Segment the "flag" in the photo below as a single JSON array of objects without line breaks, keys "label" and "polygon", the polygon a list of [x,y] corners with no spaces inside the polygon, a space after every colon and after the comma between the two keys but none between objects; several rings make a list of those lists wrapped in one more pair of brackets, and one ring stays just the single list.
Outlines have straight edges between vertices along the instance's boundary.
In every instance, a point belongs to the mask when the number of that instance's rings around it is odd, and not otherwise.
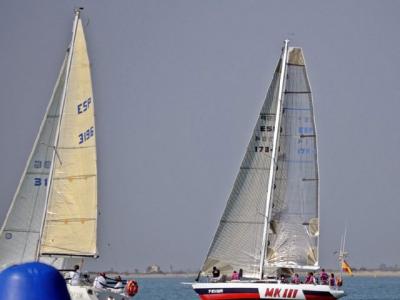
[{"label": "flag", "polygon": [[343,271],[347,273],[352,276],[352,271],[350,266],[344,259],[342,262],[342,266],[341,266]]}]

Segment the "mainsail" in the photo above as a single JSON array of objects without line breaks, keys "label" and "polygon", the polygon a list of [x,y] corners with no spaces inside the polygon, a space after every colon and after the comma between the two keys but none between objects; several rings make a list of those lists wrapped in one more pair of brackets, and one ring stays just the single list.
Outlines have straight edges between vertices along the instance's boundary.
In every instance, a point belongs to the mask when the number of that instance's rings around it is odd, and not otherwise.
[{"label": "mainsail", "polygon": [[[94,108],[89,62],[83,29],[78,10],[75,16],[72,41],[65,58],[49,104],[31,153],[12,202],[0,232],[0,269],[7,265],[36,260],[41,260],[61,268],[75,261],[64,257],[79,256],[96,256],[97,198],[97,177]],[[46,258],[47,254],[56,258]]]},{"label": "mainsail", "polygon": [[[279,268],[306,268],[310,269],[318,267],[318,174],[316,141],[311,92],[306,73],[304,60],[301,48],[289,48],[287,61],[280,58],[255,128],[226,207],[202,269],[202,273],[209,273],[214,265],[225,273],[241,269],[245,277],[257,278],[261,275],[259,269],[263,244],[263,239],[267,239],[264,269]],[[272,205],[265,217],[269,176],[271,167],[273,138],[276,132],[280,135],[276,161],[275,180],[272,187]],[[284,69],[282,103],[284,107],[278,112],[279,81],[281,69]],[[275,130],[276,113],[281,114],[280,128]],[[269,221],[268,232],[264,237],[265,219]],[[282,62],[286,64],[286,68],[282,68]]]},{"label": "mainsail", "polygon": [[270,218],[269,248],[267,252],[269,266],[292,268],[302,268],[311,269],[318,268],[318,239],[319,231],[318,208],[318,197],[319,187],[317,157],[316,133],[312,101],[311,90],[307,76],[303,54],[301,48],[290,48],[287,69],[287,75],[283,106],[280,140],[280,149],[278,157],[278,167],[276,171],[273,207]]}]

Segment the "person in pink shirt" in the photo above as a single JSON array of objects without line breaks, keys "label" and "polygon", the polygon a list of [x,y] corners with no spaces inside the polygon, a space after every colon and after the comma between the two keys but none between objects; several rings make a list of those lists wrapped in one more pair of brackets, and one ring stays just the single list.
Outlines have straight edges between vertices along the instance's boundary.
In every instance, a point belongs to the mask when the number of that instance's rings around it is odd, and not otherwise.
[{"label": "person in pink shirt", "polygon": [[234,270],[231,277],[231,280],[239,280],[239,274],[235,271],[237,270]]}]

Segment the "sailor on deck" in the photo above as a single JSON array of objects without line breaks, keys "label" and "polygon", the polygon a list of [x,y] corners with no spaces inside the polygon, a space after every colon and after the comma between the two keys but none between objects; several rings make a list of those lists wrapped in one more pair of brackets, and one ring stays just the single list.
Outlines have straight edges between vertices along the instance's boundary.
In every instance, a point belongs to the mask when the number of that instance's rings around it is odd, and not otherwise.
[{"label": "sailor on deck", "polygon": [[329,286],[332,288],[336,286],[336,282],[334,274],[335,273],[331,273],[330,275],[329,282]]},{"label": "sailor on deck", "polygon": [[81,273],[79,270],[79,265],[75,265],[73,271],[70,271],[68,274],[68,276],[67,280],[69,280],[70,285],[75,286],[76,286],[80,285],[80,281]]},{"label": "sailor on deck", "polygon": [[315,285],[317,283],[313,273],[311,272],[309,272],[306,278],[305,283],[306,284],[313,284]]},{"label": "sailor on deck", "polygon": [[211,282],[217,282],[221,280],[220,274],[220,270],[215,266],[214,265],[212,272],[212,277]]},{"label": "sailor on deck", "polygon": [[96,277],[93,283],[93,287],[99,289],[103,289],[107,287],[107,282],[105,277],[105,273],[103,272],[99,273],[99,276]]},{"label": "sailor on deck", "polygon": [[326,274],[325,269],[321,269],[320,278],[320,283],[323,285],[328,285],[328,281],[329,277],[327,273]]},{"label": "sailor on deck", "polygon": [[301,283],[299,275],[296,273],[295,273],[292,279],[291,283],[294,284],[299,284]]},{"label": "sailor on deck", "polygon": [[123,293],[124,291],[124,286],[122,282],[122,280],[120,276],[116,276],[115,279],[116,283],[114,287],[114,291],[117,293]]},{"label": "sailor on deck", "polygon": [[239,275],[236,270],[234,270],[231,277],[231,280],[239,280]]}]

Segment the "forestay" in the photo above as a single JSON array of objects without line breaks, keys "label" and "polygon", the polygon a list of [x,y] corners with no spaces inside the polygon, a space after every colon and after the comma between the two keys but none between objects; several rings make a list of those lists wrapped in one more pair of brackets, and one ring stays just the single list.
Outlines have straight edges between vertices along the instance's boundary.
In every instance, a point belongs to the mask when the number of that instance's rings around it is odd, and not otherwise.
[{"label": "forestay", "polygon": [[94,104],[89,61],[85,39],[81,21],[79,18],[72,50],[72,58],[69,76],[67,81],[65,102],[62,112],[58,138],[56,142],[56,154],[53,164],[53,171],[50,183],[47,208],[40,250],[40,255],[97,256],[96,238],[97,220],[97,181],[96,148],[94,113]]},{"label": "forestay", "polygon": [[[318,173],[315,128],[311,92],[307,77],[301,48],[290,48],[284,83],[284,91],[278,155],[272,199],[272,209],[268,216],[269,227],[265,269],[285,267],[294,268],[316,268],[318,264],[318,236],[319,232],[318,209]],[[277,107],[279,78],[281,67],[279,62],[258,119],[255,128],[226,207],[202,269],[202,273],[210,273],[213,266],[217,266],[225,274],[242,268],[245,277],[259,278],[259,268],[263,235],[267,191],[276,111]]]}]

